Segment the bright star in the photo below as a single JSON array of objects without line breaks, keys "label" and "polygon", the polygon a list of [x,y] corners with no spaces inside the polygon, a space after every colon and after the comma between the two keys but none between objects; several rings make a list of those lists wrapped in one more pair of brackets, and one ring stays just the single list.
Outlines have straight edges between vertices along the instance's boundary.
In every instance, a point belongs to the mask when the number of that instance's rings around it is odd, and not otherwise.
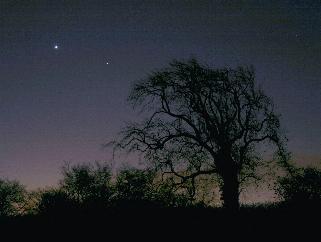
[{"label": "bright star", "polygon": [[57,49],[60,47],[58,45],[54,45],[54,49],[58,50]]}]

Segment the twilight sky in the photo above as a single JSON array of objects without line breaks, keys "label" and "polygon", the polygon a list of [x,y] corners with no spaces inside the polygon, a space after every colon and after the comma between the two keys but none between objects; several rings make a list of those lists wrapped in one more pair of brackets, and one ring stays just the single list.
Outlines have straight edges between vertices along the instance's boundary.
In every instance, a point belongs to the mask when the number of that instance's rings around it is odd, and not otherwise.
[{"label": "twilight sky", "polygon": [[0,0],[0,176],[19,180],[31,188],[55,184],[60,176],[59,169],[66,160],[72,163],[111,159],[110,150],[103,150],[100,145],[115,136],[125,122],[136,118],[126,101],[131,82],[143,77],[150,71],[162,67],[174,58],[185,59],[193,56],[214,67],[245,65],[253,64],[256,70],[257,80],[268,95],[272,97],[282,118],[282,123],[289,139],[289,148],[299,164],[321,164],[321,3],[317,1],[265,1],[145,0],[57,1],[35,0]]}]

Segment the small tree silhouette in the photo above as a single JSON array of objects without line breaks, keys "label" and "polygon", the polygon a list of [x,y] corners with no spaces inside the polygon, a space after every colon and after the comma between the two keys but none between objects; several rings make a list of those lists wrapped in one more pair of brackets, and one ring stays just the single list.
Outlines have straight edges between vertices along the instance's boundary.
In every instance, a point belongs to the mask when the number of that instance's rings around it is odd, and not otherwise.
[{"label": "small tree silhouette", "polygon": [[78,204],[73,200],[63,191],[59,189],[49,189],[51,190],[44,191],[41,195],[40,200],[38,206],[38,210],[40,214],[52,215],[56,216],[57,215],[65,215],[69,214],[77,208]]},{"label": "small tree silhouette", "polygon": [[95,163],[95,165],[85,164],[73,166],[72,167],[68,166],[63,167],[63,178],[60,183],[62,190],[71,198],[75,200],[80,204],[99,203],[107,204],[111,195],[113,193],[111,185],[111,178],[112,176],[110,167],[108,165],[99,163]]},{"label": "small tree silhouette", "polygon": [[23,202],[24,201],[24,197],[25,191],[24,187],[21,185],[16,181],[12,181],[0,179],[0,216],[3,216],[14,215],[18,212],[19,208],[19,203]]},{"label": "small tree silhouette", "polygon": [[147,201],[150,198],[153,187],[154,174],[152,171],[142,170],[131,168],[133,169],[127,169],[121,170],[117,176],[116,180],[115,189],[117,195],[117,200],[124,201],[129,201],[130,203]]},{"label": "small tree silhouette", "polygon": [[276,185],[276,191],[279,196],[285,201],[289,203],[301,204],[315,202],[321,204],[321,171],[315,168],[300,168],[302,169],[297,169],[293,172],[284,177],[280,177]]},{"label": "small tree silhouette", "polygon": [[159,181],[157,183],[157,173],[153,170],[147,169],[143,170],[132,168],[128,168],[120,171],[116,178],[115,189],[115,195],[114,199],[116,206],[139,207],[144,207],[148,206],[157,207],[184,207],[192,204],[189,198],[186,194],[182,194],[177,193],[174,186],[170,181],[171,180]]}]

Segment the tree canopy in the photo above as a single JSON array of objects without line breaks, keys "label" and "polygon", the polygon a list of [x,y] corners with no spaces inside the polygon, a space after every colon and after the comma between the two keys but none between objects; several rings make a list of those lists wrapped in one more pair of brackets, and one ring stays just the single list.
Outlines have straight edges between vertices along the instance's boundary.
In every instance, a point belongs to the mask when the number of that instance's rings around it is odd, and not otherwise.
[{"label": "tree canopy", "polygon": [[286,176],[280,177],[276,185],[276,189],[275,189],[277,193],[285,202],[297,204],[304,203],[315,202],[320,204],[321,198],[321,170],[314,168],[309,167],[307,168],[297,168],[294,172],[290,173]]},{"label": "tree canopy", "polygon": [[66,165],[62,170],[63,174],[63,178],[60,182],[61,187],[64,192],[68,194],[68,196],[82,203],[88,201],[95,199],[99,199],[103,201],[108,201],[108,200],[112,194],[111,183],[112,174],[110,166],[106,164],[98,163],[98,161],[95,165],[87,164],[83,164],[79,165],[71,166]]},{"label": "tree canopy", "polygon": [[11,181],[4,179],[0,179],[0,216],[3,216],[14,215],[15,212],[17,212],[19,203],[23,202],[24,199],[25,189],[19,182],[15,181]]}]

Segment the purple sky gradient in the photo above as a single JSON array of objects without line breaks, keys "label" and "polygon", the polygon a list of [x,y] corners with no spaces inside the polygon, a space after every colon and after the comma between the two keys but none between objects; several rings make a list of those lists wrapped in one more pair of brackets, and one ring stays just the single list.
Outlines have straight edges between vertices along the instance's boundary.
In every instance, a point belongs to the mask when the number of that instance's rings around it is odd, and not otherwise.
[{"label": "purple sky gradient", "polygon": [[[0,176],[19,180],[31,188],[55,185],[60,175],[59,170],[66,160],[75,163],[111,159],[110,150],[103,150],[100,145],[114,137],[126,121],[134,120],[137,116],[125,102],[132,82],[143,77],[150,71],[164,66],[174,58],[185,59],[193,56],[214,67],[245,65],[254,65],[259,83],[276,104],[278,112],[282,114],[282,123],[289,139],[289,149],[294,155],[294,159],[303,165],[309,164],[320,165],[321,158],[321,3],[315,1],[130,1],[5,1],[0,2]],[[54,49],[56,43],[60,48]]]}]

